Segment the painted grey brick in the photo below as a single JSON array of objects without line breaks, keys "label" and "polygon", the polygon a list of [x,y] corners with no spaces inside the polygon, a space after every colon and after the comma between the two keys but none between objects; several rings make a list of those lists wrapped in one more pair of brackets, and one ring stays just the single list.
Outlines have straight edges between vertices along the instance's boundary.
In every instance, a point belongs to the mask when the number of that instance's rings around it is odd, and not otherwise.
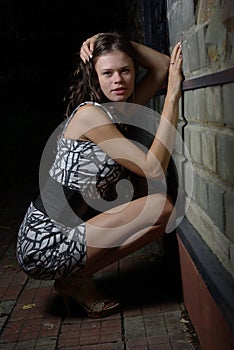
[{"label": "painted grey brick", "polygon": [[206,88],[201,88],[203,89],[198,89],[193,91],[189,91],[185,92],[184,96],[185,100],[184,102],[185,110],[185,116],[188,121],[206,121],[207,117],[206,118],[207,112],[206,92]]},{"label": "painted grey brick", "polygon": [[229,84],[223,85],[222,92],[223,92],[222,97],[223,95],[223,102],[224,118],[225,124],[229,125],[233,127],[234,127],[234,83]]},{"label": "painted grey brick", "polygon": [[224,220],[224,195],[225,191],[222,187],[222,183],[221,185],[217,185],[216,183],[210,181],[208,184],[208,203],[209,201],[208,208],[208,214],[212,220],[223,233],[225,229]]},{"label": "painted grey brick", "polygon": [[208,205],[208,189],[207,178],[196,172],[194,175],[194,189],[193,194],[194,192],[194,198],[199,205],[206,211],[207,211]]},{"label": "painted grey brick", "polygon": [[184,144],[185,144],[187,148],[189,153],[190,153],[190,130],[189,126],[186,126],[185,130],[184,131]]},{"label": "painted grey brick", "polygon": [[208,126],[203,132],[201,136],[202,154],[202,162],[205,167],[214,172],[216,172],[216,132],[212,131]]},{"label": "painted grey brick", "polygon": [[[184,114],[189,124],[185,127],[185,144],[188,148],[195,169],[194,188],[191,204],[192,209],[190,218],[222,263],[234,275],[234,245],[233,241],[234,231],[233,195],[234,175],[234,89],[234,82],[220,86],[213,86],[184,92]],[[178,35],[183,35],[183,71],[186,79],[206,75],[233,66],[233,57],[231,62],[231,57],[234,53],[233,47],[234,41],[227,29],[220,20],[218,12],[213,11],[199,14],[204,16],[203,20],[196,23],[193,20],[193,0],[167,0],[171,40],[171,48],[177,40]],[[191,171],[189,171],[189,162],[184,162],[182,152],[178,149],[179,157],[176,153],[179,172],[181,173],[187,191],[191,190]],[[229,2],[225,2],[224,7],[229,19],[231,12],[226,10]],[[201,213],[203,213],[202,223],[199,224]],[[221,5],[217,3],[217,10],[221,9]],[[211,46],[217,43],[219,47]],[[220,45],[221,41],[227,45]],[[180,107],[180,121],[182,116]],[[182,10],[179,14],[180,4]],[[216,36],[220,31],[221,35]]]},{"label": "painted grey brick", "polygon": [[194,105],[194,118],[200,121],[205,121],[206,119],[207,110],[206,95],[206,90],[207,89],[203,88],[194,91],[194,97],[193,101]]},{"label": "painted grey brick", "polygon": [[168,14],[176,5],[176,4],[181,2],[181,0],[167,0],[167,4]]},{"label": "painted grey brick", "polygon": [[207,66],[208,62],[208,58],[207,51],[206,47],[205,42],[206,26],[205,25],[199,28],[197,33],[198,37],[198,41],[199,55],[199,65],[200,69],[201,69]]},{"label": "painted grey brick", "polygon": [[185,0],[187,1],[182,1],[182,7],[183,25],[183,32],[184,32],[190,29],[191,26],[195,23],[194,8],[194,0]]},{"label": "painted grey brick", "polygon": [[194,113],[195,115],[194,106],[194,91],[188,91],[184,93],[184,106],[185,118],[189,121],[194,119]]},{"label": "painted grey brick", "polygon": [[197,71],[199,68],[199,54],[198,39],[197,32],[194,32],[191,36],[187,38],[187,44],[189,59],[189,71],[192,72]]},{"label": "painted grey brick", "polygon": [[168,12],[168,20],[169,28],[170,42],[171,46],[175,46],[173,45],[180,40],[181,40],[183,28],[182,25],[183,24],[181,18],[182,20],[182,8],[180,0],[179,2],[177,2],[171,7],[171,11]]},{"label": "painted grey brick", "polygon": [[189,62],[189,56],[187,44],[187,41],[188,40],[184,39],[182,44],[183,60],[183,72],[185,76],[185,79],[188,79],[190,75]]},{"label": "painted grey brick", "polygon": [[216,254],[218,258],[225,267],[230,271],[230,241],[221,231],[205,211],[202,210],[199,205],[198,205],[193,201],[191,201],[188,209],[187,216],[188,219],[196,229],[212,251]]},{"label": "painted grey brick", "polygon": [[219,135],[218,136],[217,146],[218,158],[218,172],[221,177],[226,181],[233,185],[234,185],[234,132],[227,134],[224,133]]},{"label": "painted grey brick", "polygon": [[192,160],[196,162],[197,163],[202,164],[201,149],[201,130],[198,128],[191,128],[190,131],[190,153]]},{"label": "painted grey brick", "polygon": [[226,220],[226,232],[227,238],[228,236],[233,243],[234,243],[234,191],[233,189],[228,191],[227,192],[225,195],[225,202]]},{"label": "painted grey brick", "polygon": [[185,162],[183,165],[184,175],[184,182],[185,190],[188,195],[189,198],[194,196],[194,169],[193,165],[189,162]]},{"label": "painted grey brick", "polygon": [[206,89],[206,93],[207,113],[207,121],[213,122],[214,123],[223,124],[224,120],[223,115],[223,105],[222,98],[221,89],[220,85],[215,87],[207,87]]}]

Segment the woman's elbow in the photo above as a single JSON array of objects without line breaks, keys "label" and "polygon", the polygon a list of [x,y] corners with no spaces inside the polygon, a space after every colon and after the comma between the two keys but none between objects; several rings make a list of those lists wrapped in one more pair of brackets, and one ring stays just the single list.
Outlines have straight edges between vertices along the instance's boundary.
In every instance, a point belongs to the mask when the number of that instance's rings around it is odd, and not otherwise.
[{"label": "woman's elbow", "polygon": [[164,180],[165,178],[165,173],[163,168],[159,166],[158,166],[151,169],[150,169],[146,172],[145,176],[150,179],[153,180]]}]

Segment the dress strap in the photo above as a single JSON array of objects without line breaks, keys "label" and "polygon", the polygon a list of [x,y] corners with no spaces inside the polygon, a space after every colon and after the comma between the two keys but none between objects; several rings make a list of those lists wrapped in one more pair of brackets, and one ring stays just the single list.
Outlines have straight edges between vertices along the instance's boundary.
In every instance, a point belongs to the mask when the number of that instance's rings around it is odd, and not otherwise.
[{"label": "dress strap", "polygon": [[107,114],[110,119],[114,124],[118,122],[117,121],[112,113],[106,108],[103,105],[96,102],[90,101],[85,101],[87,102],[83,102],[76,107],[68,118],[63,129],[62,136],[63,137],[69,123],[74,116],[77,111],[79,108],[88,104],[99,107],[102,110]]}]

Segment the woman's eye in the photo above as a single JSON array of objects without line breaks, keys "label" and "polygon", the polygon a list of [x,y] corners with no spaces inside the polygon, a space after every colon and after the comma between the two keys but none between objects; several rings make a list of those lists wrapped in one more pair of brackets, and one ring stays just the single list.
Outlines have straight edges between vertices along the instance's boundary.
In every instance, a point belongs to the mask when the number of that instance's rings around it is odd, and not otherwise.
[{"label": "woman's eye", "polygon": [[111,72],[107,71],[103,72],[103,75],[107,75],[107,76],[111,74]]}]

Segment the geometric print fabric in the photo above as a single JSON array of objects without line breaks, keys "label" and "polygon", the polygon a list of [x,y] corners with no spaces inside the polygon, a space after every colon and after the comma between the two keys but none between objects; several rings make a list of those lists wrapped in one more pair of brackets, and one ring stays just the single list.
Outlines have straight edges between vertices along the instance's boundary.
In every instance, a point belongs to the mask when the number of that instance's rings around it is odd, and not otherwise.
[{"label": "geometric print fabric", "polygon": [[[32,203],[26,213],[18,233],[17,248],[17,255],[18,261],[22,268],[28,275],[37,279],[56,279],[70,274],[82,268],[86,260],[86,248],[85,221],[74,227],[70,227],[54,220],[45,212],[41,210]],[[69,140],[64,138],[64,133],[67,126],[79,106],[78,106],[66,123],[62,134],[57,144],[57,154],[48,176],[68,189],[81,194],[84,200],[89,198],[91,199],[108,198],[110,190],[120,177],[122,173],[122,167],[112,159],[95,144],[90,141],[83,141]],[[105,110],[112,122],[116,123],[111,114]],[[102,105],[94,104],[103,109]]]}]

